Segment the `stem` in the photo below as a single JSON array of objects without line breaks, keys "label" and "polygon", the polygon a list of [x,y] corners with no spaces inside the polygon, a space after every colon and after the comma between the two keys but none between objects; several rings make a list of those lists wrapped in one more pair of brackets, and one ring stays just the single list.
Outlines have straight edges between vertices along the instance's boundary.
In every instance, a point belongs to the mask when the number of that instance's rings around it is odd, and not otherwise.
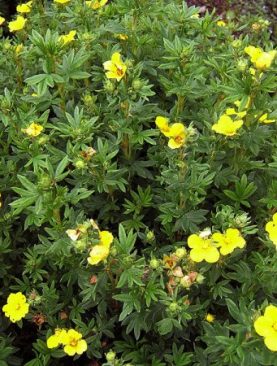
[{"label": "stem", "polygon": [[180,95],[178,95],[177,104],[176,118],[180,118],[179,117],[184,108],[185,101],[185,97]]},{"label": "stem", "polygon": [[60,210],[59,208],[55,208],[54,210],[53,208],[53,216],[56,221],[58,224],[59,225],[61,225],[61,221]]},{"label": "stem", "polygon": [[[181,148],[179,156],[179,160],[181,161],[181,166],[179,172],[179,181],[180,187],[184,180],[187,169],[187,165],[184,161],[185,155],[185,149],[183,148]],[[180,209],[184,209],[186,200],[183,192],[180,189],[179,196],[179,207]]]}]

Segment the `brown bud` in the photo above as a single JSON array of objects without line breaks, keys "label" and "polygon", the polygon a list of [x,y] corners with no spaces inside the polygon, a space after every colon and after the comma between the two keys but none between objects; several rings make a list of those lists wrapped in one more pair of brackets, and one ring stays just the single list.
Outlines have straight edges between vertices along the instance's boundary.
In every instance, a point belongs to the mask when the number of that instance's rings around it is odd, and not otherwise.
[{"label": "brown bud", "polygon": [[29,295],[29,299],[32,300],[36,300],[37,294],[35,290],[32,290]]},{"label": "brown bud", "polygon": [[98,279],[96,275],[92,275],[89,280],[90,284],[92,284],[92,285],[96,284]]},{"label": "brown bud", "polygon": [[180,266],[179,266],[175,268],[174,268],[172,272],[175,277],[179,277],[180,278],[184,276],[184,275]]},{"label": "brown bud", "polygon": [[189,278],[191,282],[195,282],[196,279],[198,275],[198,273],[194,271],[193,271],[189,273],[188,274]]},{"label": "brown bud", "polygon": [[65,311],[61,311],[59,315],[61,320],[66,320],[68,317],[67,313]]},{"label": "brown bud", "polygon": [[41,326],[45,321],[46,323],[46,316],[40,313],[36,314],[35,314],[32,319],[32,322],[36,324],[37,326]]}]

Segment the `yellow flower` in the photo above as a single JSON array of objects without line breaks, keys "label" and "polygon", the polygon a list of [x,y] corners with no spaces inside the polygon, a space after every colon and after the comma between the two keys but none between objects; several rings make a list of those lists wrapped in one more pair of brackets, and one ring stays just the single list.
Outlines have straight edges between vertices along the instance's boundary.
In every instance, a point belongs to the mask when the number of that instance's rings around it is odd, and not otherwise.
[{"label": "yellow flower", "polygon": [[209,263],[214,263],[218,261],[220,256],[218,249],[214,246],[212,241],[209,237],[201,238],[199,235],[193,234],[188,237],[188,246],[193,249],[190,251],[190,255],[191,259],[195,262],[201,262],[204,260],[208,262]]},{"label": "yellow flower", "polygon": [[270,221],[266,224],[265,229],[269,235],[269,239],[273,242],[277,249],[277,214],[276,212],[273,216],[272,221]]},{"label": "yellow flower", "polygon": [[226,24],[223,20],[219,20],[219,22],[218,20],[216,24],[220,27],[226,27]]},{"label": "yellow flower", "polygon": [[240,120],[233,121],[231,117],[225,114],[219,118],[218,122],[213,125],[212,128],[216,133],[222,134],[228,136],[234,136],[237,132],[237,130],[241,128],[243,124],[243,122],[244,121]]},{"label": "yellow flower", "polygon": [[76,229],[70,229],[66,230],[66,233],[72,241],[76,241],[79,237],[81,234],[85,234],[87,231],[89,226],[87,225],[89,224],[79,224]]},{"label": "yellow flower", "polygon": [[31,1],[27,2],[28,3],[18,5],[16,9],[18,11],[16,12],[23,13],[29,13],[31,10],[32,5],[32,1]]},{"label": "yellow flower", "polygon": [[50,336],[47,340],[47,347],[50,349],[55,348],[61,345],[66,345],[67,339],[67,332],[65,329],[61,329],[57,328],[55,331],[54,335]]},{"label": "yellow flower", "polygon": [[[245,107],[245,109],[248,109],[251,103],[251,99],[248,95],[247,101]],[[237,99],[234,103],[234,105],[236,105],[239,109],[242,103],[242,101],[238,100]]]},{"label": "yellow flower", "polygon": [[113,237],[112,233],[111,233],[108,231],[100,231],[99,234],[100,241],[100,245],[102,245],[106,247],[110,248],[110,246],[113,241]]},{"label": "yellow flower", "polygon": [[225,112],[225,114],[229,116],[234,115],[236,115],[241,118],[245,117],[245,116],[247,112],[246,111],[238,112],[233,108],[227,108]]},{"label": "yellow flower", "polygon": [[156,125],[165,136],[169,137],[170,131],[169,122],[168,118],[160,116],[157,116],[155,121]]},{"label": "yellow flower", "polygon": [[215,316],[213,314],[207,313],[206,317],[205,318],[206,321],[210,323],[211,323],[215,320]]},{"label": "yellow flower", "polygon": [[113,240],[113,236],[110,232],[106,231],[100,231],[99,234],[99,244],[95,245],[91,250],[89,254],[88,263],[92,265],[95,265],[104,260],[108,257],[110,251],[110,247]]},{"label": "yellow flower", "polygon": [[271,65],[277,53],[277,51],[273,50],[269,51],[270,52],[265,52],[260,48],[258,48],[253,46],[249,46],[244,49],[244,50],[250,57],[251,61],[258,70],[264,70],[268,69]]},{"label": "yellow flower", "polygon": [[257,318],[254,324],[255,331],[261,336],[264,337],[264,342],[267,348],[272,351],[277,351],[277,306],[271,305],[270,305],[266,307],[264,315]]},{"label": "yellow flower", "polygon": [[187,134],[185,126],[181,123],[174,123],[170,128],[169,135],[168,135],[170,138],[168,142],[168,146],[172,149],[175,149],[179,148],[185,144],[185,142]]},{"label": "yellow flower", "polygon": [[104,68],[107,72],[106,73],[107,78],[111,79],[115,78],[118,81],[120,81],[124,76],[126,72],[127,68],[127,67],[123,62],[121,59],[121,57],[120,53],[116,52],[112,54],[111,60],[110,60],[103,63]]},{"label": "yellow flower", "polygon": [[197,19],[201,16],[199,15],[201,14],[197,13],[192,15],[189,17],[192,19]]},{"label": "yellow flower", "polygon": [[71,31],[67,34],[63,35],[59,37],[59,40],[65,45],[75,40],[76,30],[73,30]]},{"label": "yellow flower", "polygon": [[54,0],[54,3],[63,4],[61,5],[69,3],[71,0]]},{"label": "yellow flower", "polygon": [[86,1],[86,5],[88,6],[94,10],[96,10],[104,6],[109,1],[107,0],[89,0],[91,1]]},{"label": "yellow flower", "polygon": [[0,26],[5,22],[5,18],[0,16]]},{"label": "yellow flower", "polygon": [[222,255],[226,255],[232,253],[235,249],[236,248],[242,248],[246,245],[244,244],[246,243],[244,239],[241,235],[238,229],[228,228],[224,234],[220,233],[215,233],[212,235],[212,239],[216,244],[217,247],[220,247],[220,252]]},{"label": "yellow flower", "polygon": [[269,68],[271,65],[276,55],[277,51],[273,50],[272,51],[266,52],[262,52],[261,54],[254,63],[254,65],[257,69],[261,70],[265,70]]},{"label": "yellow flower", "polygon": [[32,123],[27,127],[29,128],[23,129],[21,130],[26,133],[28,136],[35,137],[39,135],[42,131],[43,130],[43,126],[40,125],[33,122],[34,123]]},{"label": "yellow flower", "polygon": [[267,124],[275,122],[275,120],[273,119],[268,119],[268,113],[263,114],[259,119],[259,122],[265,123]]},{"label": "yellow flower", "polygon": [[255,76],[256,75],[256,71],[252,66],[251,68],[250,66],[249,71],[252,76]]},{"label": "yellow flower", "polygon": [[87,343],[86,341],[82,339],[82,334],[78,332],[73,329],[69,329],[67,333],[67,336],[65,342],[64,351],[67,355],[72,356],[76,354],[80,355],[87,350]]},{"label": "yellow flower", "polygon": [[109,253],[109,248],[106,247],[102,245],[95,245],[90,252],[89,255],[88,259],[87,259],[89,264],[94,265],[95,265],[104,260],[108,257]]},{"label": "yellow flower", "polygon": [[73,229],[70,229],[66,230],[66,233],[72,241],[76,241],[79,237],[81,234],[81,232],[77,230]]},{"label": "yellow flower", "polygon": [[8,25],[10,32],[14,32],[22,30],[24,28],[25,24],[28,21],[24,17],[19,15],[15,20],[8,23]]},{"label": "yellow flower", "polygon": [[128,39],[128,35],[124,34],[118,34],[115,36],[121,40],[125,40],[124,41]]},{"label": "yellow flower", "polygon": [[254,63],[259,58],[263,51],[261,48],[258,48],[250,45],[244,48],[245,53],[249,55],[250,57],[251,62]]},{"label": "yellow flower", "polygon": [[11,293],[8,297],[6,306],[5,304],[2,309],[5,314],[6,317],[10,318],[10,321],[14,323],[20,320],[25,317],[25,316],[29,311],[29,305],[30,304],[26,303],[26,297],[20,292],[16,292],[18,293]]},{"label": "yellow flower", "polygon": [[18,45],[17,45],[15,49],[15,51],[16,55],[20,54],[24,48],[23,44],[22,43]]}]

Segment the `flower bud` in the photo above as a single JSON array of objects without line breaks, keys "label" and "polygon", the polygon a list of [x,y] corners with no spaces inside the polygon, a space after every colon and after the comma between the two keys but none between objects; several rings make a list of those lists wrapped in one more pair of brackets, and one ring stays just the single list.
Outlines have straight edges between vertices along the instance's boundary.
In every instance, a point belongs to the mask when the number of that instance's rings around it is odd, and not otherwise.
[{"label": "flower bud", "polygon": [[140,90],[143,85],[142,81],[139,79],[135,79],[134,81],[133,79],[132,86],[135,91],[136,91]]},{"label": "flower bud", "polygon": [[175,252],[175,254],[177,257],[181,259],[185,257],[187,252],[185,248],[178,248]]},{"label": "flower bud", "polygon": [[45,135],[43,136],[41,136],[37,141],[39,145],[44,145],[49,141],[49,137]]},{"label": "flower bud", "polygon": [[185,276],[180,279],[180,283],[182,287],[187,288],[189,288],[190,287],[192,283],[189,277],[190,276],[185,275],[187,276]]},{"label": "flower bud", "polygon": [[87,106],[93,103],[94,99],[93,98],[90,94],[85,94],[83,97],[84,104]]},{"label": "flower bud", "polygon": [[116,256],[117,254],[117,249],[113,246],[110,250],[110,253],[112,256]]},{"label": "flower bud", "polygon": [[160,264],[159,260],[158,260],[154,258],[153,259],[152,258],[150,262],[150,266],[152,269],[156,269],[158,268]]},{"label": "flower bud", "polygon": [[241,46],[242,42],[240,39],[236,39],[232,42],[232,46],[235,48],[237,48]]},{"label": "flower bud", "polygon": [[172,312],[176,312],[179,308],[179,305],[175,302],[173,302],[169,305],[168,309]]},{"label": "flower bud", "polygon": [[149,231],[146,235],[147,242],[150,242],[154,240],[155,238],[154,232],[153,231]]},{"label": "flower bud", "polygon": [[115,90],[115,86],[113,82],[109,80],[106,80],[104,84],[104,88],[107,92],[111,93]]},{"label": "flower bud", "polygon": [[44,189],[50,188],[52,185],[52,179],[48,174],[44,174],[42,175],[41,175],[38,181],[38,187]]},{"label": "flower bud", "polygon": [[238,70],[243,71],[245,71],[247,66],[247,64],[248,64],[246,59],[241,59],[237,62],[237,66]]},{"label": "flower bud", "polygon": [[109,351],[106,355],[106,359],[108,362],[112,362],[114,361],[116,357],[116,353],[112,351]]},{"label": "flower bud", "polygon": [[202,274],[198,273],[196,278],[196,282],[199,284],[202,284],[203,283],[205,278]]},{"label": "flower bud", "polygon": [[86,164],[83,160],[79,159],[75,161],[74,160],[74,164],[77,169],[84,169],[86,166]]},{"label": "flower bud", "polygon": [[81,251],[85,250],[87,246],[87,242],[86,239],[82,239],[78,240],[74,242],[74,246],[77,251]]}]

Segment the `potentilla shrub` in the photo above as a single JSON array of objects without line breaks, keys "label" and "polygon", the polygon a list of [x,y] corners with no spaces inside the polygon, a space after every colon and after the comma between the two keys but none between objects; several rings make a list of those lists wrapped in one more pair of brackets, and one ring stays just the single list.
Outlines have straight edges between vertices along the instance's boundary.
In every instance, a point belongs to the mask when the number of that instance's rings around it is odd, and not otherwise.
[{"label": "potentilla shrub", "polygon": [[0,17],[1,28],[9,37],[1,37],[0,88],[0,180],[1,202],[0,214],[1,288],[0,364],[35,366],[75,365],[138,366],[190,365],[245,366],[276,365],[277,337],[277,256],[277,225],[276,54],[267,29],[268,23],[248,35],[245,25],[188,7],[183,1],[117,0],[58,0],[50,1],[34,0],[18,5],[16,14],[10,22]]}]

